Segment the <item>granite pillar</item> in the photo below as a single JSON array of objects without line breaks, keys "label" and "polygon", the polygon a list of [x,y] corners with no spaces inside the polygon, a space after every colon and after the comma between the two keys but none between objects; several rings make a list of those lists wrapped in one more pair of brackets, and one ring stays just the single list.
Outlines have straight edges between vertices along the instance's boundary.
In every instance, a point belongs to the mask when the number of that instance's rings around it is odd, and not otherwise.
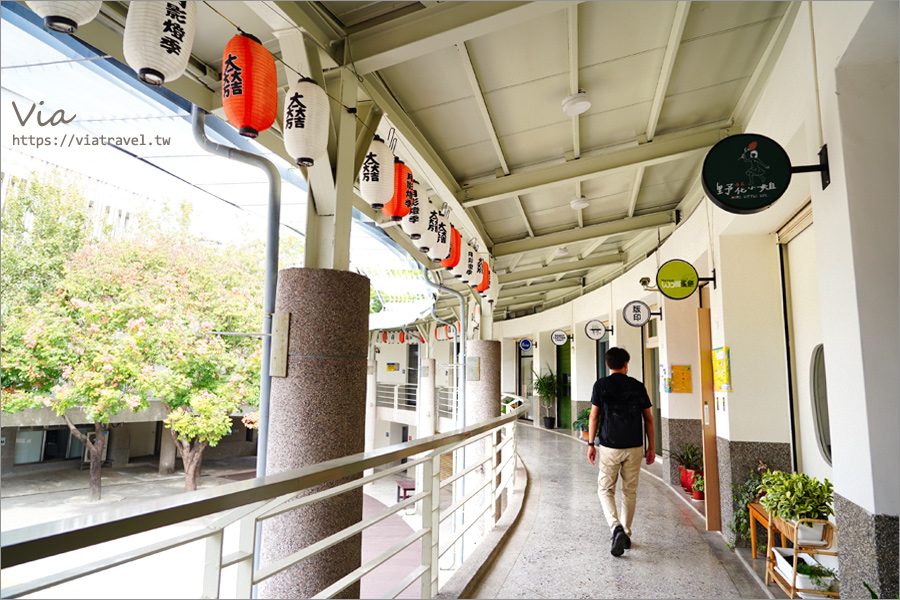
[{"label": "granite pillar", "polygon": [[[472,340],[467,342],[466,391],[466,426],[486,421],[500,416],[501,346],[500,341],[484,340]],[[466,466],[474,464],[487,458],[490,452],[490,442],[488,438],[467,446]],[[467,489],[473,489],[482,484],[490,474],[490,462],[465,477]],[[490,500],[490,486],[466,505],[465,514],[477,514]],[[484,535],[486,523],[483,521],[470,529],[471,534],[467,536],[466,553],[468,554],[470,544],[478,542]],[[494,526],[492,520],[488,527]],[[490,518],[491,510],[486,515]]]},{"label": "granite pillar", "polygon": [[898,594],[898,545],[900,522],[896,515],[875,515],[838,494],[834,494],[834,507],[837,533],[841,596],[845,598],[869,598],[869,592],[863,584],[869,585],[879,598],[896,598]]},{"label": "granite pillar", "polygon": [[159,474],[163,475],[168,474],[173,474],[175,470],[176,454],[176,446],[170,429],[164,428],[161,433],[160,445]]},{"label": "granite pillar", "polygon": [[692,444],[702,451],[703,427],[700,419],[669,419],[662,417],[660,420],[662,449],[658,449],[663,457],[663,473],[667,483],[680,488],[681,476],[678,463],[670,457],[669,451],[682,452],[688,444]]},{"label": "granite pillar", "polygon": [[[729,525],[733,523],[735,511],[747,509],[737,505],[732,485],[737,486],[746,482],[761,460],[771,470],[778,470],[788,472],[793,472],[790,443],[732,441],[716,437],[719,478],[721,521],[723,525],[722,533],[727,542],[740,546],[749,547],[749,539],[738,538]],[[757,539],[765,539],[766,531],[761,528],[757,531]]]},{"label": "granite pillar", "polygon": [[[287,376],[272,378],[266,472],[270,475],[362,452],[365,446],[366,394],[369,282],[367,278],[351,272],[326,269],[292,268],[279,271],[275,311],[290,313]],[[351,491],[289,512],[264,522],[260,565],[266,566],[360,521],[362,516],[362,487]],[[361,535],[356,535],[260,584],[259,598],[307,598],[316,594],[361,565]],[[313,487],[300,495],[309,495],[360,477],[356,475]],[[361,590],[357,582],[337,594],[341,598],[358,598]]]}]

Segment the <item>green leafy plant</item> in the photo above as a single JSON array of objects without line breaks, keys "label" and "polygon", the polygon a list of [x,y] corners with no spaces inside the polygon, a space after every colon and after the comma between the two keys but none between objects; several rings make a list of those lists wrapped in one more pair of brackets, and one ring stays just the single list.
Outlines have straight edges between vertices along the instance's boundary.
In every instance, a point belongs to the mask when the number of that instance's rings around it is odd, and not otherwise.
[{"label": "green leafy plant", "polygon": [[758,501],[760,493],[761,475],[755,470],[751,470],[749,478],[740,484],[731,484],[734,495],[734,499],[737,506],[734,512],[733,520],[728,525],[729,529],[736,534],[738,539],[750,539],[750,525],[748,504]]},{"label": "green leafy plant", "polygon": [[578,412],[576,419],[572,424],[573,430],[578,430],[587,431],[589,424],[591,410],[590,408],[586,408]]},{"label": "green leafy plant", "polygon": [[534,393],[539,396],[541,405],[547,412],[548,417],[557,395],[558,387],[558,382],[556,376],[547,364],[547,374],[539,374],[533,371],[534,376],[533,387]]},{"label": "green leafy plant", "polygon": [[677,452],[669,451],[669,456],[679,464],[682,468],[696,471],[702,469],[702,452],[698,447],[692,444],[686,444],[683,452]]},{"label": "green leafy plant", "polygon": [[813,519],[825,519],[834,514],[832,506],[833,500],[833,485],[826,479],[822,482],[804,473],[786,473],[782,471],[769,471],[762,475],[761,491],[766,492],[760,502],[770,514],[786,520]]},{"label": "green leafy plant", "polygon": [[835,573],[832,569],[827,568],[820,564],[816,563],[811,564],[802,559],[798,562],[797,569],[797,573],[803,575],[808,576],[814,587],[820,590],[830,590],[831,584],[824,581],[827,578],[835,577]]},{"label": "green leafy plant", "polygon": [[695,475],[692,487],[693,490],[700,491],[705,491],[705,486],[704,477],[701,475]]}]

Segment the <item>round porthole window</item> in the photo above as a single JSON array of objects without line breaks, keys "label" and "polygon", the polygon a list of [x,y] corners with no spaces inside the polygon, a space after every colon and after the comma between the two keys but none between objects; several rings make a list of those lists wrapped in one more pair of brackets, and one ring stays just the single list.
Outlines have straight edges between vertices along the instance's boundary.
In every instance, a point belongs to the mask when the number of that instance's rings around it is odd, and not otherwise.
[{"label": "round porthole window", "polygon": [[824,350],[823,345],[820,344],[813,349],[810,371],[811,380],[810,385],[813,417],[815,424],[817,441],[821,452],[830,466],[832,462],[830,428],[829,419]]}]

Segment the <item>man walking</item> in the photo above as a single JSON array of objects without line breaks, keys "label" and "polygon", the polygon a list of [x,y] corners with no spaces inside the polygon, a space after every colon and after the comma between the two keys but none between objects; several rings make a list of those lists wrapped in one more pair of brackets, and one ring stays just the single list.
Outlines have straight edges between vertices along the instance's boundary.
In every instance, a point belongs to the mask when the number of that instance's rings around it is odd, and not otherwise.
[{"label": "man walking", "polygon": [[[644,386],[641,382],[627,375],[630,356],[626,350],[613,346],[605,355],[606,364],[612,374],[607,377],[600,379],[594,384],[591,400],[592,405],[588,430],[588,459],[593,466],[597,458],[599,463],[598,494],[612,533],[611,555],[620,557],[631,545],[631,526],[635,508],[641,458],[645,456],[647,466],[655,462],[654,429],[650,399]],[[615,496],[616,483],[621,474],[623,500],[620,514],[617,510]],[[599,437],[599,453],[594,444],[594,436],[599,419],[600,424]],[[644,452],[644,433],[645,427],[649,446]]]}]

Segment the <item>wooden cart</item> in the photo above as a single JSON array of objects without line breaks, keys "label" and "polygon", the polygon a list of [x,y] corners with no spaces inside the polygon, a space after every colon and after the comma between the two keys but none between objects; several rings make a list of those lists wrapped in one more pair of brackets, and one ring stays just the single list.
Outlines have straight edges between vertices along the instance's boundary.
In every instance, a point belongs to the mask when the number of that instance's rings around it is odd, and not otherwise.
[{"label": "wooden cart", "polygon": [[[768,529],[766,577],[765,578],[766,586],[772,579],[791,598],[798,598],[800,592],[833,598],[840,598],[837,592],[814,589],[798,588],[796,584],[797,578],[797,569],[800,554],[838,556],[835,547],[835,529],[834,524],[826,520],[810,519],[801,519],[795,523],[786,521],[778,517],[770,518]],[[776,559],[774,555],[774,537],[776,530],[782,534],[782,540],[787,539],[793,543],[793,568],[792,575],[789,581],[776,570]],[[824,524],[822,542],[814,543],[798,542],[798,536],[797,527],[809,525],[814,525],[820,523]]]}]

